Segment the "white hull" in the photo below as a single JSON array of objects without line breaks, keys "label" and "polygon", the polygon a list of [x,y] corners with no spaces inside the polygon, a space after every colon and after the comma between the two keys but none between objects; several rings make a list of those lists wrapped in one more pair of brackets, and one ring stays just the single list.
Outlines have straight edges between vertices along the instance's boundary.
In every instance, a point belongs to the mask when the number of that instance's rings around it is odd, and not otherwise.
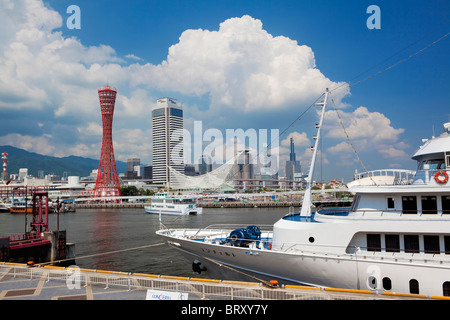
[{"label": "white hull", "polygon": [[144,206],[146,213],[152,214],[173,215],[198,215],[203,213],[203,208],[195,207],[197,208],[191,208],[171,209],[166,209],[168,208],[163,209],[153,208],[150,206]]},{"label": "white hull", "polygon": [[[352,254],[334,254],[314,252],[285,252],[278,250],[253,249],[209,243],[201,241],[183,238],[179,232],[195,234],[199,230],[159,230],[157,234],[165,239],[170,246],[178,250],[191,262],[198,261],[207,269],[207,273],[211,278],[249,281],[262,280],[266,281],[276,280],[284,284],[298,284],[338,288],[406,293],[410,293],[409,280],[416,279],[421,285],[420,294],[432,296],[443,296],[442,284],[450,279],[450,265],[439,260],[413,259],[402,259],[393,255],[377,255],[363,251],[356,252]],[[388,276],[392,281],[392,288],[388,290],[383,289],[383,278]],[[222,232],[222,230],[209,230],[208,233]],[[203,235],[198,233],[197,238]]]}]

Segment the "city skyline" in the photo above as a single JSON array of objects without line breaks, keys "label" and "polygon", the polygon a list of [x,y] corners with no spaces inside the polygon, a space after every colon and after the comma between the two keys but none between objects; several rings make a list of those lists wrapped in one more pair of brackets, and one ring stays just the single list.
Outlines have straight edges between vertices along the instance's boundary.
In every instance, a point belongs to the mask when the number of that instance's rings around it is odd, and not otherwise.
[{"label": "city skyline", "polygon": [[[335,1],[307,2],[285,1],[271,2],[249,1],[209,2],[137,1],[124,2],[118,1],[4,1],[0,2],[0,16],[5,25],[0,34],[0,109],[5,120],[0,132],[0,145],[8,144],[31,151],[54,156],[74,155],[99,159],[101,146],[101,118],[97,111],[96,90],[107,82],[118,88],[113,138],[117,161],[139,156],[143,164],[151,164],[151,109],[159,97],[172,96],[183,104],[185,128],[191,131],[195,121],[202,121],[205,129],[279,129],[284,135],[280,137],[280,165],[289,160],[289,140],[294,137],[297,158],[306,171],[313,139],[315,112],[310,112],[287,131],[283,131],[314,102],[328,85],[331,89],[342,85],[342,90],[333,92],[334,101],[353,144],[368,169],[393,168],[416,168],[411,156],[424,138],[442,133],[442,123],[450,121],[448,106],[450,69],[447,57],[450,49],[449,39],[440,39],[449,32],[448,16],[450,4],[444,1],[410,1],[406,4],[388,1]],[[325,127],[322,160],[327,178],[350,178],[355,169],[362,170],[340,127],[331,102]],[[366,10],[374,3],[381,9],[380,29],[370,29],[367,25],[372,14]],[[66,10],[76,4],[81,10],[80,29],[69,29],[67,23],[72,14]],[[171,23],[163,23],[169,15]]]}]

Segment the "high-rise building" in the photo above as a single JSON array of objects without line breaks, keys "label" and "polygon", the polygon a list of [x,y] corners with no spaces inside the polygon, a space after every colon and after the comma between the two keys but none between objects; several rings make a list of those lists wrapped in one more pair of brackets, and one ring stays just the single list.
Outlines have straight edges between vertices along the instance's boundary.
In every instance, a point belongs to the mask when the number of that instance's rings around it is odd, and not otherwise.
[{"label": "high-rise building", "polygon": [[290,138],[290,157],[289,161],[286,161],[286,167],[285,171],[286,175],[286,179],[291,180],[295,180],[296,176],[301,176],[301,167],[300,162],[296,160],[296,155],[294,149],[294,142],[293,138]]},{"label": "high-rise building", "polygon": [[239,179],[253,179],[254,177],[254,167],[252,163],[251,162],[251,154],[249,150],[250,149],[245,149],[243,153],[239,155],[238,160],[238,165],[237,163],[238,169],[238,175]]},{"label": "high-rise building", "polygon": [[109,86],[106,86],[98,90],[98,92],[102,117],[103,133],[101,153],[94,192],[94,197],[120,196],[120,186],[118,178],[114,154],[112,136],[112,127],[114,110],[117,91]]},{"label": "high-rise building", "polygon": [[154,183],[164,183],[170,187],[170,173],[169,166],[180,173],[184,173],[183,138],[183,112],[182,107],[175,99],[167,98],[157,99],[156,105],[152,109],[152,168],[152,177]]},{"label": "high-rise building", "polygon": [[127,159],[127,171],[124,172],[124,178],[134,178],[141,177],[140,173],[140,169],[136,171],[136,167],[139,167],[140,165],[140,159],[138,158],[131,158]]},{"label": "high-rise building", "polygon": [[212,171],[212,161],[210,157],[206,155],[202,155],[199,162],[200,162],[198,165],[198,173],[201,175],[205,174]]},{"label": "high-rise building", "polygon": [[134,170],[134,166],[139,165],[140,165],[140,158],[131,158],[127,159],[127,169],[128,171],[132,171]]}]

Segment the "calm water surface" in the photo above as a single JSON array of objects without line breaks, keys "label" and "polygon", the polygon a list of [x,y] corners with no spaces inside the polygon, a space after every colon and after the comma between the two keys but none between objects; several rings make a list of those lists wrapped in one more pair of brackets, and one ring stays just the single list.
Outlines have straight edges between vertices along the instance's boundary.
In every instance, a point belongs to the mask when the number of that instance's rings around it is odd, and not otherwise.
[{"label": "calm water surface", "polygon": [[[155,233],[159,228],[159,216],[145,213],[144,208],[134,209],[79,209],[74,213],[62,213],[59,218],[60,230],[67,230],[67,242],[75,243],[76,265],[82,268],[154,274],[184,276],[193,276],[190,262],[185,259],[175,250],[165,245],[114,253],[109,253],[118,250],[130,249],[146,245],[163,243],[161,239]],[[270,225],[288,213],[288,208],[204,208],[203,214],[198,216],[162,216],[162,223],[169,228],[201,228],[214,224]],[[24,214],[16,215],[1,212],[0,217],[0,236],[24,233],[26,222],[28,226],[32,219],[31,215],[27,215],[27,222]],[[50,214],[50,229],[55,231],[57,224],[56,214]]]}]

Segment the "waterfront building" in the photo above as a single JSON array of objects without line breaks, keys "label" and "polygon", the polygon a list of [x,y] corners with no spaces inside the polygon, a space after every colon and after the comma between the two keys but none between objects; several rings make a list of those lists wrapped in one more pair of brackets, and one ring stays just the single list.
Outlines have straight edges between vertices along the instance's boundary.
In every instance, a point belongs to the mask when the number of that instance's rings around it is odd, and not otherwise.
[{"label": "waterfront building", "polygon": [[142,178],[143,174],[143,170],[144,166],[139,164],[140,165],[135,165],[133,168],[133,173],[134,171],[137,176],[137,178]]},{"label": "waterfront building", "polygon": [[169,166],[176,171],[184,174],[183,138],[183,111],[182,107],[175,99],[169,98],[157,99],[156,105],[152,109],[152,143],[153,147],[152,152],[152,178],[154,183],[163,183],[170,187],[171,176]]},{"label": "waterfront building", "polygon": [[28,176],[28,168],[20,168],[19,171],[19,179],[23,180],[24,179]]}]

